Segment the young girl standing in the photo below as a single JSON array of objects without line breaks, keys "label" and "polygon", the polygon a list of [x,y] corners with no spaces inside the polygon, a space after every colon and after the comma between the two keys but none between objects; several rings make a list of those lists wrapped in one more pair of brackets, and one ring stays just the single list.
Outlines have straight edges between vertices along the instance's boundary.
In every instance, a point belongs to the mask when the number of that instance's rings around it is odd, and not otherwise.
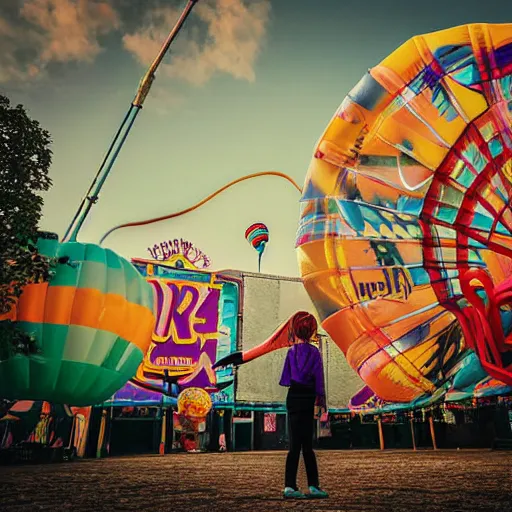
[{"label": "young girl standing", "polygon": [[[327,498],[328,494],[320,488],[318,470],[316,458],[313,448],[313,440],[315,420],[315,405],[323,412],[326,408],[323,364],[320,352],[311,342],[316,336],[318,327],[316,319],[310,314],[306,312],[299,312],[293,317],[289,332],[289,339],[293,344],[287,354],[280,382],[281,386],[289,387],[286,402],[288,417],[290,447],[286,462],[284,498]],[[303,455],[308,481],[309,493],[305,494],[299,491],[296,481],[301,450]]]}]

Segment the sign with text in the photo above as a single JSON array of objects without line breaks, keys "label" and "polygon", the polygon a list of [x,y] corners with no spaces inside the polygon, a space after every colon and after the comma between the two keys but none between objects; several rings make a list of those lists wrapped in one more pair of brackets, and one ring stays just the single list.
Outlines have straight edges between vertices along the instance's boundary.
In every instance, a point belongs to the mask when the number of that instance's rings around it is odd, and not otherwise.
[{"label": "sign with text", "polygon": [[211,266],[211,261],[206,254],[196,247],[193,243],[181,238],[180,239],[176,239],[165,240],[158,244],[155,244],[147,249],[153,260],[166,261],[181,256],[183,257],[197,269],[205,269]]},{"label": "sign with text", "polygon": [[[185,375],[198,370],[198,363],[202,363],[207,374],[211,379],[211,365],[215,361],[218,337],[220,296],[221,286],[210,283],[196,283],[188,281],[157,279],[147,279],[153,288],[157,309],[157,321],[153,337],[153,341],[144,362],[143,373],[150,375],[163,375],[166,369],[170,376]],[[215,385],[214,381],[208,384]]]},{"label": "sign with text", "polygon": [[233,371],[231,367],[213,370],[212,366],[215,361],[236,350],[237,336],[239,291],[236,283],[225,281],[215,274],[185,270],[173,270],[168,274],[161,275],[155,263],[151,276],[144,270],[150,263],[148,262],[137,267],[152,287],[155,303],[156,323],[150,347],[136,374],[135,381],[149,385],[154,389],[163,389],[165,375],[167,380],[178,385],[180,389],[191,387],[198,387],[213,392],[212,399],[215,403],[224,402],[230,404],[233,400]]}]

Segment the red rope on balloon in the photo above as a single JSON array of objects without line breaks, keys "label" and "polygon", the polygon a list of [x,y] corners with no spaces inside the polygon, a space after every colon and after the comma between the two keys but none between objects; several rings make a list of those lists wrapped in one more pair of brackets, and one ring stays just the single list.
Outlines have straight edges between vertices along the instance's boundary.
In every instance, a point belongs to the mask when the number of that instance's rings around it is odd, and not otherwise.
[{"label": "red rope on balloon", "polygon": [[[486,270],[479,268],[471,268],[463,273],[460,278],[461,290],[472,307],[467,307],[459,311],[454,311],[461,326],[467,343],[478,355],[483,368],[493,377],[507,384],[512,386],[512,370],[503,367],[501,354],[511,348],[510,337],[505,339],[500,316],[500,307],[510,302],[512,298],[512,278],[495,287],[492,278]],[[487,305],[477,293],[477,287],[472,284],[476,281],[485,292],[487,299]]]},{"label": "red rope on balloon", "polygon": [[217,196],[224,191],[237,184],[250,179],[265,176],[274,176],[282,178],[289,182],[302,194],[302,190],[296,182],[289,176],[283,173],[276,171],[265,171],[244,176],[228,183],[202,200],[194,205],[183,210],[163,216],[141,221],[127,223],[116,226],[103,235],[99,243],[101,245],[108,236],[117,230],[128,227],[134,227],[146,225],[178,217],[194,211]]}]

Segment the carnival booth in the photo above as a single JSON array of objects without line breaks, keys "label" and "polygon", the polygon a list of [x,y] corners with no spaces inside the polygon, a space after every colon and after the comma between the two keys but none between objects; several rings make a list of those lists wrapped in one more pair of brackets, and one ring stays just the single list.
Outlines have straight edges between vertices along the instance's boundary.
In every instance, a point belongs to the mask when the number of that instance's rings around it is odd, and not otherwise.
[{"label": "carnival booth", "polygon": [[16,402],[0,420],[0,459],[9,462],[46,462],[70,460],[81,453],[87,430],[86,417],[80,409],[75,411],[66,405],[54,404],[44,401],[34,401],[24,400]]},{"label": "carnival booth", "polygon": [[[183,240],[165,241],[148,249],[151,259],[133,259],[133,264],[151,287],[155,298],[157,321],[149,348],[133,379],[117,392],[112,399],[95,408],[95,428],[96,456],[130,453],[166,453],[177,450],[202,451],[209,449],[229,450],[226,439],[230,440],[231,434],[224,424],[234,403],[234,368],[225,368],[214,371],[211,366],[219,358],[236,349],[240,311],[238,283],[236,279],[208,271],[209,259],[191,243]],[[202,407],[206,407],[198,417],[197,412]]]}]

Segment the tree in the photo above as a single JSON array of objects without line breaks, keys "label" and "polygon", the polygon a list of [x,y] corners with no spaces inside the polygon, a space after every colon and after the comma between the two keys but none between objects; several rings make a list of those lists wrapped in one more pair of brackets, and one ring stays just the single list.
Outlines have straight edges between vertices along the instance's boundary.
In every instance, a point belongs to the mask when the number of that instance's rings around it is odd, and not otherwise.
[{"label": "tree", "polygon": [[[9,312],[20,296],[24,285],[48,279],[50,261],[38,254],[35,244],[38,237],[42,235],[37,229],[42,213],[43,200],[40,193],[49,189],[51,185],[51,180],[48,174],[52,159],[51,140],[50,134],[40,126],[38,122],[30,118],[22,105],[12,107],[8,98],[0,94],[0,315]],[[17,330],[15,323],[8,320],[0,321],[0,359],[7,349],[27,351],[30,346],[29,336]]]}]

